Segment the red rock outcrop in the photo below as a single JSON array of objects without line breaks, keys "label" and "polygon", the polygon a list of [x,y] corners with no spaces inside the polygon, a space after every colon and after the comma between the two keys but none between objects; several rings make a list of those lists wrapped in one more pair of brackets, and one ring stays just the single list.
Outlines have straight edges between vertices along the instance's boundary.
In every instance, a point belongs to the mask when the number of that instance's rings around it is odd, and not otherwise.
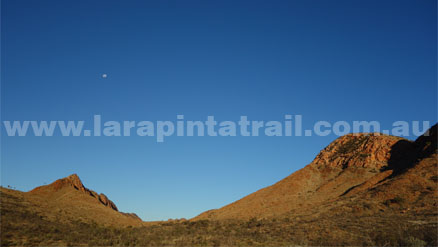
[{"label": "red rock outcrop", "polygon": [[98,196],[99,201],[106,206],[111,208],[117,211],[118,211],[118,210],[115,204],[110,200],[102,193]]},{"label": "red rock outcrop", "polygon": [[118,212],[118,209],[114,203],[110,200],[103,194],[99,194],[94,191],[89,189],[85,187],[77,174],[73,174],[69,176],[58,180],[57,180],[51,184],[43,186],[38,187],[30,191],[30,193],[53,193],[58,191],[64,188],[69,187],[82,192],[90,196],[95,198],[97,201],[105,206],[110,208]]},{"label": "red rock outcrop", "polygon": [[349,134],[338,138],[320,152],[313,161],[311,165],[321,168],[331,167],[332,168],[344,168],[351,167],[379,169],[387,165],[387,163],[391,156],[390,151],[394,144],[404,139],[402,138],[374,133],[366,134],[360,133],[358,134]]}]

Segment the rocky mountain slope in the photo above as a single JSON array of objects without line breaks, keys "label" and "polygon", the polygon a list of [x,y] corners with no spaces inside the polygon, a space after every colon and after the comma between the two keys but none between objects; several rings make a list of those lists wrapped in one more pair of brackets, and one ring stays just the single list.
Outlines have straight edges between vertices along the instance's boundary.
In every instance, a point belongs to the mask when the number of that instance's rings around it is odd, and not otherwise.
[{"label": "rocky mountain slope", "polygon": [[82,183],[80,179],[77,174],[72,174],[72,175],[58,180],[49,185],[43,186],[38,187],[30,191],[30,193],[44,195],[50,197],[57,194],[56,192],[65,188],[72,188],[79,191],[84,193],[94,198],[99,202],[105,206],[110,208],[118,212],[116,205],[103,194],[99,194],[85,187]]},{"label": "rocky mountain slope", "polygon": [[[99,194],[85,187],[79,177],[75,173],[65,178],[59,179],[48,185],[38,187],[28,192],[23,192],[1,188],[2,195],[6,194],[19,200],[28,208],[38,214],[51,220],[74,221],[93,222],[105,225],[141,225],[142,221],[138,216],[132,213],[125,213],[119,212],[116,205],[103,194]],[[4,205],[2,200],[2,207]]]},{"label": "rocky mountain slope", "polygon": [[337,139],[321,151],[311,163],[275,184],[260,190],[222,208],[205,212],[194,218],[193,220],[209,219],[216,220],[278,217],[292,213],[296,215],[305,214],[316,208],[323,208],[336,209],[336,204],[331,202],[344,202],[355,198],[371,201],[379,207],[378,203],[390,202],[400,198],[412,204],[412,207],[420,207],[432,209],[437,206],[437,187],[436,183],[437,175],[437,124],[428,131],[428,135],[421,136],[414,142],[402,138],[375,133],[371,134],[350,134]]}]

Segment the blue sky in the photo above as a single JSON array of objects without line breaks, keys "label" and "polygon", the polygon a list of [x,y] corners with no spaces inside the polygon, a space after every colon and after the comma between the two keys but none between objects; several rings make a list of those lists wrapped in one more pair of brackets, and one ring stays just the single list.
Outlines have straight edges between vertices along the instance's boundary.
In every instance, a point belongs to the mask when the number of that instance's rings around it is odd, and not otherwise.
[{"label": "blue sky", "polygon": [[[387,127],[395,121],[427,120],[437,122],[437,27],[436,0],[369,1],[348,0],[324,1],[156,1],[60,1],[2,0],[1,5],[1,120],[92,120],[93,114],[101,114],[104,120],[175,120],[177,114],[184,114],[187,120],[205,120],[208,115],[213,115],[219,120],[238,120],[242,114],[253,120],[283,120],[285,114],[301,114],[307,124],[320,120],[332,121],[377,120]],[[76,172],[87,187],[106,194],[123,211],[136,213],[145,220],[192,217],[206,210],[220,207],[281,179],[310,162],[316,154],[337,137],[169,137],[163,144],[146,137],[6,137],[2,127],[1,148],[1,184],[27,190]]]}]

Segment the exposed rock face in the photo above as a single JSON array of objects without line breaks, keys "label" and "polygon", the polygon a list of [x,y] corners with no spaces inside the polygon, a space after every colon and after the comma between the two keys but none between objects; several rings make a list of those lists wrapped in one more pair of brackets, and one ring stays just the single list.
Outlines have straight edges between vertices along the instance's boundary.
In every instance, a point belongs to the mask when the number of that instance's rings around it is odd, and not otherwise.
[{"label": "exposed rock face", "polygon": [[[56,191],[57,191],[66,186],[70,186],[76,189],[77,190],[84,192],[88,192],[89,191],[85,188],[77,174],[73,174],[69,176],[68,177],[57,180],[53,183],[50,186]],[[40,186],[32,190],[33,191],[37,191],[41,190],[44,186]]]},{"label": "exposed rock face", "polygon": [[[430,181],[425,181],[419,185],[417,181],[420,167],[426,167],[423,173],[433,177],[437,169],[436,153],[437,149],[437,124],[428,131],[430,135],[420,137],[414,142],[402,138],[375,133],[367,134],[351,134],[338,138],[320,152],[309,165],[293,173],[284,179],[273,185],[262,189],[222,208],[205,212],[193,219],[195,220],[202,219],[259,218],[275,216],[293,212],[299,212],[304,213],[310,209],[341,198],[361,194],[369,195],[374,194],[380,201],[395,196],[396,190],[405,193],[413,192],[408,189],[400,189],[400,184],[416,184],[422,188],[430,187]],[[380,193],[370,193],[375,187],[383,188]]]},{"label": "exposed rock face", "polygon": [[372,168],[379,169],[387,165],[387,163],[390,158],[390,151],[395,143],[405,139],[397,137],[372,133],[370,134],[351,134],[343,136],[337,139],[319,153],[311,164],[312,165],[318,168],[346,168],[350,167],[365,168]]},{"label": "exposed rock face", "polygon": [[73,174],[61,179],[56,180],[56,181],[49,185],[43,186],[38,187],[29,192],[32,193],[37,193],[50,191],[55,192],[60,190],[66,187],[71,187],[88,195],[92,197],[96,198],[97,201],[105,206],[110,208],[118,212],[118,209],[114,203],[110,200],[103,194],[99,194],[85,187],[77,174]]},{"label": "exposed rock face", "polygon": [[111,208],[117,211],[118,211],[118,210],[115,204],[110,200],[102,193],[98,196],[99,201],[106,206]]}]

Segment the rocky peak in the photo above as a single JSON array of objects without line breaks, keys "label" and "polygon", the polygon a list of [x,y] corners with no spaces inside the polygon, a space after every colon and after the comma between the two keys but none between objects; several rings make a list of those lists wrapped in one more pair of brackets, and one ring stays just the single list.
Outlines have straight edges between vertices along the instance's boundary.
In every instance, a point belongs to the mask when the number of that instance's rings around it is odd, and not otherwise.
[{"label": "rocky peak", "polygon": [[73,174],[63,179],[65,180],[65,181],[78,190],[85,191],[86,191],[86,189],[83,184],[78,175],[77,174]]},{"label": "rocky peak", "polygon": [[30,192],[50,191],[56,192],[57,191],[63,188],[68,187],[72,187],[77,190],[81,191],[86,192],[89,190],[85,187],[77,174],[73,174],[69,176],[61,179],[57,180],[51,184],[45,186],[41,186],[34,189]]},{"label": "rocky peak", "polygon": [[94,191],[89,189],[84,186],[81,180],[77,174],[73,174],[69,176],[58,180],[57,180],[51,184],[43,186],[38,187],[30,191],[30,193],[46,193],[51,194],[60,190],[66,188],[70,187],[74,189],[82,192],[90,196],[95,198],[97,201],[105,206],[110,208],[118,212],[118,209],[114,203],[110,200],[109,200],[107,196],[103,194],[99,194]]}]

